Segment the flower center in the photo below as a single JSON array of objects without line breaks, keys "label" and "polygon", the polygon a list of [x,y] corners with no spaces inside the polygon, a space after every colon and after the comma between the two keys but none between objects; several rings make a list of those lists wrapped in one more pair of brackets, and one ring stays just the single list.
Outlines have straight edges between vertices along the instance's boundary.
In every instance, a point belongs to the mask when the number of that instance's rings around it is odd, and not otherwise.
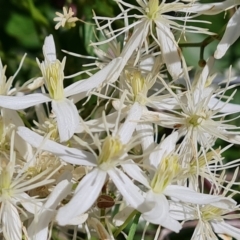
[{"label": "flower center", "polygon": [[63,83],[64,76],[62,63],[58,60],[53,61],[55,62],[48,63],[47,67],[46,68],[46,76],[44,76],[46,86],[49,92],[49,94],[52,99],[59,100],[64,98]]},{"label": "flower center", "polygon": [[195,114],[191,116],[187,119],[188,123],[194,127],[196,127],[200,125],[207,119],[207,116],[204,112],[202,113],[198,115],[199,114]]},{"label": "flower center", "polygon": [[109,165],[109,164],[114,158],[119,157],[122,153],[123,146],[121,142],[118,138],[115,138],[111,136],[108,136],[104,141],[103,145],[102,146],[102,150],[99,156],[98,161],[99,165]]},{"label": "flower center", "polygon": [[217,153],[221,154],[220,153],[220,149],[216,149],[213,151],[208,152],[206,155],[202,155],[196,160],[197,159],[193,159],[190,163],[190,167],[189,171],[191,174],[195,174],[197,173],[199,169],[204,169],[206,166],[206,164],[210,164],[211,160],[215,158]]},{"label": "flower center", "polygon": [[180,169],[180,167],[178,163],[178,156],[176,155],[171,155],[169,156],[164,158],[161,162],[150,184],[152,189],[155,193],[162,193],[167,186],[168,186],[178,173]]},{"label": "flower center", "polygon": [[144,96],[148,95],[147,94],[148,89],[147,86],[145,79],[141,74],[139,71],[130,72],[126,71],[127,83],[128,83],[132,93],[134,102],[135,101],[137,101],[140,103],[144,103]]},{"label": "flower center", "polygon": [[203,220],[208,221],[212,220],[213,219],[218,220],[216,219],[221,220],[222,218],[223,213],[224,215],[224,210],[214,206],[208,205],[204,206],[201,210],[202,214],[201,215]]},{"label": "flower center", "polygon": [[147,17],[152,20],[156,19],[156,16],[159,9],[159,0],[149,0],[149,2],[147,8],[145,10]]},{"label": "flower center", "polygon": [[7,167],[5,161],[1,160],[0,162],[1,164],[0,181],[0,197],[5,199],[11,196],[12,195],[11,182],[11,177]]}]

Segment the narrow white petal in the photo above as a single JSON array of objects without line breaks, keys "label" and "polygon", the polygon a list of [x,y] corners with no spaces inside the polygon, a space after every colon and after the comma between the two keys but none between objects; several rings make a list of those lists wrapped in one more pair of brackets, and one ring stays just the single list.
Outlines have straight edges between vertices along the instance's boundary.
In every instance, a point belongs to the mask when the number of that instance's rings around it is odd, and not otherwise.
[{"label": "narrow white petal", "polygon": [[7,236],[9,236],[4,239],[6,239],[22,240],[22,226],[20,218],[18,211],[14,205],[8,202],[4,203],[3,202],[1,206],[2,216],[2,226],[3,234]]},{"label": "narrow white petal", "polygon": [[138,123],[136,127],[137,134],[141,135],[141,144],[143,152],[144,152],[152,146],[154,145],[154,141],[153,134],[154,132],[152,123]]},{"label": "narrow white petal", "polygon": [[144,185],[148,188],[150,188],[148,178],[145,173],[144,173],[140,167],[138,167],[136,163],[131,160],[129,160],[122,163],[121,162],[121,166],[125,172],[135,180]]},{"label": "narrow white petal", "polygon": [[179,201],[180,202],[173,201],[169,201],[170,216],[177,220],[187,220],[185,219],[194,220],[196,217],[196,212],[195,208],[194,208]]},{"label": "narrow white petal", "polygon": [[143,212],[149,211],[149,206],[146,206],[148,205],[144,203],[144,199],[145,200],[142,194],[140,189],[135,185],[133,183],[123,172],[116,168],[114,169],[108,170],[108,173],[110,176],[115,185],[126,200],[130,205],[136,209],[138,209],[138,211]]},{"label": "narrow white petal", "polygon": [[219,59],[223,57],[230,46],[239,38],[240,34],[240,9],[238,9],[231,18],[228,23],[224,34],[220,42],[217,47],[216,52],[215,50],[214,57],[218,59]]},{"label": "narrow white petal", "polygon": [[[162,110],[166,110],[179,109],[179,103],[177,99],[173,98],[169,98],[159,99],[159,100],[155,98],[151,97],[149,97],[150,102],[146,104],[148,105],[147,106],[154,108],[161,111]],[[146,112],[147,115],[147,112],[151,112],[149,110],[144,112]]]},{"label": "narrow white petal", "polygon": [[72,101],[68,99],[64,99],[59,101],[53,100],[52,103],[52,107],[53,111],[56,115],[57,122],[60,139],[61,143],[68,140],[72,137],[80,123],[80,120],[78,112],[76,107]]},{"label": "narrow white petal", "polygon": [[34,147],[36,148],[40,148],[43,150],[48,151],[60,157],[64,161],[69,163],[78,165],[95,166],[96,164],[95,158],[94,158],[93,154],[83,150],[79,150],[74,148],[70,148],[62,145],[50,140],[44,139],[44,137],[39,135],[36,133],[25,127],[19,127],[17,131],[20,137],[29,143]]},{"label": "narrow white petal", "polygon": [[238,0],[227,0],[227,1],[212,3],[206,4],[202,4],[198,3],[184,9],[181,9],[181,11],[184,11],[190,13],[190,12],[194,13],[198,13],[208,15],[215,15],[219,13],[235,6],[238,4],[240,4],[240,1]]},{"label": "narrow white petal", "polygon": [[186,187],[174,185],[170,185],[172,186],[168,186],[164,191],[164,194],[171,197],[175,198],[184,202],[192,203],[197,204],[211,204],[218,207],[225,209],[233,208],[236,204],[236,203],[233,199],[221,196],[205,194],[196,192]]},{"label": "narrow white petal", "polygon": [[6,108],[10,109],[17,110],[28,108],[42,103],[51,101],[52,99],[47,96],[40,93],[34,93],[36,94],[31,94],[23,96],[0,96],[0,106]]},{"label": "narrow white petal", "polygon": [[48,61],[52,62],[56,60],[57,59],[56,56],[56,52],[54,40],[52,35],[50,35],[46,37],[44,42],[43,49],[44,56]]},{"label": "narrow white petal", "polygon": [[143,108],[139,103],[135,102],[132,106],[125,121],[121,126],[118,133],[119,136],[121,141],[123,144],[127,144],[130,140],[134,131],[135,130],[139,120],[140,120],[142,114]]},{"label": "narrow white petal", "polygon": [[[9,109],[3,108],[2,107],[1,112],[2,117],[5,125],[7,127],[10,125],[8,124],[13,124],[17,127],[20,126],[24,126],[24,124],[22,120],[18,114],[17,111]],[[32,149],[31,145],[24,141],[17,135],[15,135],[14,142],[14,147],[23,158],[28,161],[33,155]],[[9,138],[11,137],[10,132],[8,136]]]},{"label": "narrow white petal", "polygon": [[[100,70],[95,74],[89,78],[84,80],[79,81],[75,83],[64,89],[64,92],[66,97],[71,96],[77,94],[86,93],[81,95],[83,97],[87,95],[87,92],[97,87],[105,81],[108,82],[108,81],[112,81],[111,77],[113,76],[118,68],[121,64],[122,60],[122,58],[117,58],[113,60],[112,60],[107,66]],[[118,78],[117,76],[116,80]]]},{"label": "narrow white petal", "polygon": [[123,49],[120,55],[123,59],[122,64],[118,71],[119,73],[120,74],[127,63],[129,59],[132,55],[135,49],[140,48],[145,40],[148,33],[149,28],[149,24],[148,21],[142,21],[134,27],[134,30],[131,36],[131,37],[123,48]]},{"label": "narrow white petal", "polygon": [[34,214],[40,210],[42,206],[42,202],[36,202],[36,200],[32,199],[27,193],[23,192],[19,194],[18,195],[18,200],[24,208],[25,209],[30,213]]},{"label": "narrow white petal", "polygon": [[164,195],[162,194],[156,194],[151,191],[150,190],[147,194],[146,201],[155,203],[154,207],[148,212],[142,214],[142,217],[146,220],[154,224],[157,224],[169,229],[175,232],[179,232],[182,227],[180,223],[169,216],[169,206],[168,201]]},{"label": "narrow white petal", "polygon": [[220,99],[215,98],[211,98],[209,102],[208,106],[211,110],[215,110],[219,109],[219,112],[224,113],[236,113],[240,112],[240,106],[239,104],[229,103],[226,104],[225,102],[218,100]]},{"label": "narrow white petal", "polygon": [[[106,131],[106,127],[103,121],[103,118],[101,117],[99,118],[93,119],[85,122],[85,123],[91,130],[91,132],[97,132]],[[116,125],[116,119],[118,115],[118,112],[114,112],[106,116],[106,120],[108,128],[109,129],[114,128]],[[85,130],[85,129],[83,125],[84,124],[80,124],[77,129],[76,132],[77,133],[84,132]],[[124,118],[125,118],[127,112],[126,110],[128,109],[122,109],[121,112],[120,121]]]},{"label": "narrow white petal", "polygon": [[219,234],[225,234],[230,236],[236,239],[240,239],[240,229],[232,226],[231,225],[226,223],[223,221],[211,221],[210,223],[212,226],[215,232]]},{"label": "narrow white petal", "polygon": [[53,219],[56,212],[55,210],[59,203],[70,193],[72,185],[72,183],[67,180],[64,180],[59,183],[56,186],[48,197],[46,202],[42,207],[41,212],[37,213],[37,217],[36,221],[35,218],[30,225],[28,229],[28,234],[31,239],[38,240],[42,240],[47,239],[48,233],[48,225]]},{"label": "narrow white petal", "polygon": [[86,175],[80,182],[76,190],[74,195],[70,201],[70,202],[65,205],[65,206],[60,208],[57,214],[56,219],[60,225],[65,225],[69,224],[70,221],[79,215],[83,214],[85,212],[93,205],[102,189],[102,187],[104,184],[106,177],[106,172],[104,172],[96,168],[95,169]]},{"label": "narrow white petal", "polygon": [[155,21],[157,27],[156,28],[158,39],[160,43],[161,52],[162,54],[163,60],[166,64],[168,70],[170,74],[174,80],[178,78],[182,73],[181,60],[179,53],[180,49],[178,49],[177,44],[171,31],[169,27],[159,21]]},{"label": "narrow white petal", "polygon": [[178,139],[178,132],[175,132],[171,134],[158,145],[153,151],[150,155],[149,157],[149,161],[150,165],[155,167],[156,168],[158,167],[162,159],[171,153],[175,149],[176,143]]}]

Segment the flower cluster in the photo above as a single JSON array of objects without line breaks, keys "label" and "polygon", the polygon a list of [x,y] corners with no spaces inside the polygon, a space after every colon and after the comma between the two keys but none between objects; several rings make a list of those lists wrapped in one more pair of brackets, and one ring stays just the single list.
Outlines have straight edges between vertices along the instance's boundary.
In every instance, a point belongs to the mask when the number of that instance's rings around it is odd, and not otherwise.
[{"label": "flower cluster", "polygon": [[[238,37],[239,8],[227,24],[225,33],[213,56],[208,59],[202,68],[191,77],[175,32],[215,35],[206,29],[194,26],[196,16],[207,14],[217,14],[240,4],[238,0],[207,4],[203,4],[190,0],[181,1],[137,0],[135,6],[121,0],[115,0],[123,12],[114,18],[93,16],[97,29],[105,40],[92,43],[96,56],[93,69],[88,69],[89,77],[64,87],[64,72],[66,57],[59,61],[57,57],[53,35],[46,36],[43,46],[44,61],[36,60],[40,69],[38,77],[20,86],[11,87],[17,73],[8,79],[5,75],[6,68],[0,63],[0,105],[1,109],[0,126],[0,220],[1,238],[19,240],[25,239],[40,240],[49,239],[54,228],[66,235],[68,228],[85,233],[89,240],[92,235],[100,239],[116,239],[119,234],[128,234],[123,230],[129,222],[139,220],[144,223],[163,227],[177,234],[189,222],[196,222],[192,239],[215,239],[229,237],[240,239],[240,230],[232,225],[228,219],[237,219],[239,207],[233,197],[238,192],[231,187],[237,182],[239,159],[226,163],[222,154],[235,144],[240,144],[240,128],[230,123],[231,115],[240,112],[240,106],[230,103],[236,91],[228,97],[227,90],[237,88],[231,81],[231,75],[220,84],[212,83],[215,75],[212,71],[215,58],[221,58],[230,46]],[[73,28],[77,19],[70,8],[62,14],[58,13],[56,29],[67,24]],[[32,106],[36,114],[34,125],[26,124],[25,114]],[[84,114],[86,102],[97,98],[95,107],[87,118]],[[215,145],[217,139],[222,139],[230,144],[221,149]],[[115,20],[123,20],[125,26],[119,29],[114,29],[113,24]],[[227,178],[227,171],[231,168],[235,169],[231,179]],[[168,135],[161,135],[160,129],[168,128]],[[133,238],[131,229],[127,239]],[[157,229],[155,239],[162,232]],[[84,104],[79,108],[79,100]],[[118,36],[123,37],[120,43]],[[141,239],[145,238],[145,230]],[[104,51],[101,45],[105,45]]]}]

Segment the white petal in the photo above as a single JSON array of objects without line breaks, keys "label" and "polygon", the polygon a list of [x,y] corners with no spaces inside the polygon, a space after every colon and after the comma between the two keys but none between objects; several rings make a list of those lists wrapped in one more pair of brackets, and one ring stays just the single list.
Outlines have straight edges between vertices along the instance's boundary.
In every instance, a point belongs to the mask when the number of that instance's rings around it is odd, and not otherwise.
[{"label": "white petal", "polygon": [[31,94],[23,96],[2,96],[1,94],[0,99],[0,106],[6,108],[10,109],[17,110],[28,108],[38,104],[51,101],[52,99],[40,93],[34,93],[36,94]]},{"label": "white petal", "polygon": [[69,224],[71,220],[87,211],[93,204],[96,200],[103,187],[106,177],[106,172],[104,172],[96,168],[95,169],[86,175],[80,182],[76,190],[74,195],[70,201],[70,202],[65,205],[65,206],[60,208],[57,214],[56,219],[60,225],[65,225]]},{"label": "white petal", "polygon": [[151,154],[150,153],[149,160],[150,166],[155,166],[153,167],[157,168],[163,158],[170,154],[175,149],[177,140],[178,140],[178,134],[179,133],[175,132],[171,134],[166,138],[155,148]]},{"label": "white petal", "polygon": [[48,151],[60,157],[64,161],[69,163],[78,165],[95,166],[96,164],[95,158],[94,158],[93,154],[85,151],[67,147],[57,143],[50,140],[48,140],[27,128],[25,127],[19,127],[17,131],[20,137],[29,143],[34,147],[36,148],[40,148],[43,150]]},{"label": "white petal", "polygon": [[18,211],[14,205],[8,202],[4,203],[3,202],[1,208],[2,214],[2,229],[4,234],[5,232],[7,236],[6,239],[22,240],[22,225],[20,219],[20,217]]},{"label": "white petal", "polygon": [[149,207],[145,204],[144,203],[144,198],[142,194],[140,189],[135,185],[133,183],[123,172],[116,168],[114,169],[108,170],[108,173],[110,176],[115,185],[126,200],[130,205],[136,209],[138,209],[138,211],[143,212],[149,211]]},{"label": "white petal", "polygon": [[218,59],[219,59],[223,57],[230,46],[239,38],[240,34],[240,9],[237,9],[237,10],[231,18],[228,23],[224,34],[220,42],[217,47],[216,52],[215,50],[214,57]]},{"label": "white petal", "polygon": [[154,145],[154,139],[153,135],[154,132],[152,123],[138,123],[136,127],[137,134],[141,135],[141,141],[142,151],[144,152],[152,146]]},{"label": "white petal", "polygon": [[37,213],[37,217],[36,221],[35,218],[30,225],[28,229],[28,234],[31,239],[38,240],[42,240],[46,239],[47,240],[48,232],[48,225],[53,219],[55,214],[55,210],[59,203],[70,193],[72,185],[72,183],[67,180],[63,180],[55,186],[55,187],[51,193],[48,197],[46,202],[39,213]]},{"label": "white petal", "polygon": [[[94,119],[85,122],[85,123],[91,130],[91,132],[97,132],[106,131],[106,128],[102,117]],[[114,112],[106,116],[106,120],[108,128],[109,129],[114,128],[116,125],[116,119],[118,115],[118,112]],[[81,124],[77,127],[76,133],[79,133],[84,132],[85,127]],[[123,109],[121,111],[120,122],[126,115],[127,109]]]},{"label": "white petal", "polygon": [[[9,124],[13,124],[17,127],[20,126],[24,126],[24,124],[22,120],[18,114],[15,110],[5,109],[7,108],[2,108],[1,110],[1,114],[3,118],[3,121],[6,127],[10,126],[9,125]],[[31,145],[24,141],[17,135],[15,135],[14,142],[14,147],[23,158],[27,161],[33,156],[32,148]],[[11,132],[9,132],[8,136],[10,139],[11,135]]]},{"label": "white petal", "polygon": [[190,12],[203,14],[208,15],[215,15],[230,8],[231,8],[240,3],[238,0],[228,0],[226,1],[214,3],[204,4],[200,4],[198,3],[186,8],[187,9],[181,9],[181,11],[185,11],[189,13],[191,13]]},{"label": "white petal", "polygon": [[170,216],[177,220],[192,220],[196,219],[196,212],[195,208],[192,207],[181,202],[169,201]]},{"label": "white petal", "polygon": [[86,213],[84,214],[82,214],[75,217],[70,220],[69,220],[68,224],[71,225],[79,225],[83,223],[87,220],[89,215]]},{"label": "white petal", "polygon": [[23,192],[23,193],[18,194],[18,200],[25,209],[30,213],[34,214],[41,209],[42,205],[42,202],[37,201],[30,197],[27,193]]},{"label": "white petal", "polygon": [[164,194],[171,197],[175,198],[184,202],[192,203],[197,204],[211,204],[220,208],[226,209],[233,208],[236,204],[236,202],[230,198],[225,197],[221,196],[205,194],[196,192],[186,187],[174,185],[170,185],[165,189]]},{"label": "white petal", "polygon": [[129,216],[135,209],[132,207],[128,206],[118,212],[116,215],[114,215],[113,221],[114,225],[118,227],[119,226],[123,224]]},{"label": "white petal", "polygon": [[126,161],[125,160],[122,164],[121,162],[121,166],[126,173],[132,178],[140,183],[141,183],[147,187],[150,188],[148,181],[148,177],[145,174],[140,167],[138,167],[136,163],[134,161],[130,160]]},{"label": "white petal", "polygon": [[211,221],[210,224],[211,224],[213,228],[216,233],[225,234],[230,236],[236,239],[240,239],[240,229],[232,226],[231,225],[226,223],[223,221]]},{"label": "white petal", "polygon": [[[86,96],[87,92],[97,87],[105,81],[107,82],[112,80],[111,77],[114,76],[116,70],[120,65],[122,61],[122,58],[117,58],[113,60],[107,65],[107,66],[100,70],[95,74],[89,78],[84,80],[79,81],[75,83],[64,89],[64,92],[66,97],[71,96],[77,94],[84,93],[86,93],[81,95],[82,97]],[[116,80],[118,78],[117,76]]]},{"label": "white petal", "polygon": [[52,62],[56,60],[56,52],[54,40],[52,35],[50,35],[46,37],[44,42],[43,49],[44,56],[48,61]]},{"label": "white petal", "polygon": [[125,121],[121,126],[119,130],[118,134],[122,143],[125,144],[127,144],[130,140],[134,131],[135,130],[139,120],[140,120],[142,113],[143,108],[139,103],[135,102],[132,106]]},{"label": "white petal", "polygon": [[164,195],[162,194],[156,194],[151,191],[150,190],[147,194],[146,201],[155,203],[155,206],[148,212],[142,214],[142,217],[149,222],[160,225],[171,230],[175,232],[179,232],[182,227],[180,223],[170,217],[169,216],[169,206],[168,201]]},{"label": "white petal", "polygon": [[[153,99],[153,97],[149,97],[150,102],[146,104],[148,105],[146,106],[148,106],[160,111],[163,110],[168,110],[177,109],[181,108],[179,106],[179,102],[174,98],[166,98],[158,100]],[[147,113],[148,112],[152,112],[148,110],[147,112],[146,110],[146,115]]]},{"label": "white petal", "polygon": [[78,112],[76,107],[73,102],[68,99],[66,99],[59,101],[53,100],[52,103],[52,107],[53,111],[56,115],[57,122],[60,139],[61,143],[68,140],[72,137],[80,123],[80,120]]},{"label": "white petal", "polygon": [[240,112],[240,105],[238,104],[230,103],[226,103],[216,98],[211,98],[209,102],[208,107],[212,110],[219,110],[219,112],[224,113],[236,113]]},{"label": "white petal", "polygon": [[145,40],[148,33],[149,28],[149,24],[148,21],[142,21],[134,27],[134,30],[131,36],[131,37],[123,48],[121,53],[120,55],[123,59],[121,67],[118,70],[119,74],[120,74],[127,63],[129,59],[132,55],[135,49],[140,48]]},{"label": "white petal", "polygon": [[158,39],[160,43],[161,52],[162,54],[163,60],[166,64],[168,70],[170,74],[174,80],[176,79],[182,74],[181,59],[179,55],[179,51],[181,51],[177,46],[177,44],[171,31],[169,27],[159,21],[155,21],[157,27],[156,28]]}]

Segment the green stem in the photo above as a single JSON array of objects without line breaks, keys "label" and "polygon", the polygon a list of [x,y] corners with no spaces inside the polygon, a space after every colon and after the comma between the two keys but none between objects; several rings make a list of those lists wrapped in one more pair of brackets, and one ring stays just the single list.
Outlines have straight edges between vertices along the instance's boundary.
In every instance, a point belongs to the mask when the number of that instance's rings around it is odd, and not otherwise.
[{"label": "green stem", "polygon": [[114,233],[114,234],[115,239],[121,232],[125,227],[126,229],[126,227],[133,218],[133,217],[139,213],[137,210],[134,210],[128,217],[125,221]]},{"label": "green stem", "polygon": [[179,47],[183,48],[186,47],[200,47],[200,58],[199,62],[205,62],[204,59],[204,53],[205,47],[209,45],[209,44],[215,40],[219,40],[221,39],[220,36],[222,37],[223,34],[226,29],[227,24],[225,24],[220,31],[218,35],[213,35],[206,37],[203,41],[194,43],[181,43],[180,42]]},{"label": "green stem", "polygon": [[133,238],[134,238],[137,227],[141,214],[139,211],[135,216],[132,224],[128,235],[127,240],[133,240]]}]

